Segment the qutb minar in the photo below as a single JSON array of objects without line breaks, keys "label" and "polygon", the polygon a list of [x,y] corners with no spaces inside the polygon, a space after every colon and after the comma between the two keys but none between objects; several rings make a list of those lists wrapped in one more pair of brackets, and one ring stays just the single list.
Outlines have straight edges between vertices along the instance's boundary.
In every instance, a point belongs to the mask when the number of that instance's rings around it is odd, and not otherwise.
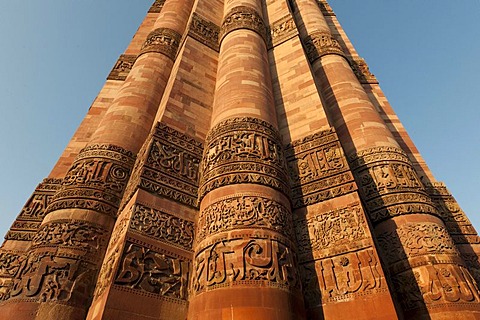
[{"label": "qutb minar", "polygon": [[49,176],[38,185],[11,227],[0,250],[0,319],[30,320],[123,319],[213,320],[380,319],[480,319],[479,265],[480,237],[443,183],[435,179],[384,96],[374,75],[353,47],[326,0],[155,0],[125,52],[119,57],[98,96]]}]

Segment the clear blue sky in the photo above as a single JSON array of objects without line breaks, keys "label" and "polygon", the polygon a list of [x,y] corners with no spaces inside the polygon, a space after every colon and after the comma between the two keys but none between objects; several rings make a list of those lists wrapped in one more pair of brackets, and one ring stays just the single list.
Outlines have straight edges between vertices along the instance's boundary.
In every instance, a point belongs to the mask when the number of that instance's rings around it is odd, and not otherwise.
[{"label": "clear blue sky", "polygon": [[[2,154],[0,158],[0,234],[4,235],[23,205],[39,182],[47,176],[96,96],[111,68],[130,40],[153,0],[135,0],[113,1],[97,0],[67,1],[63,0],[25,1],[0,0],[0,60],[2,64],[0,75],[0,146]],[[360,55],[365,58],[395,110],[438,180],[445,182],[476,227],[480,227],[479,207],[480,177],[478,165],[480,157],[480,0],[444,1],[428,1],[330,0],[331,5]]]}]

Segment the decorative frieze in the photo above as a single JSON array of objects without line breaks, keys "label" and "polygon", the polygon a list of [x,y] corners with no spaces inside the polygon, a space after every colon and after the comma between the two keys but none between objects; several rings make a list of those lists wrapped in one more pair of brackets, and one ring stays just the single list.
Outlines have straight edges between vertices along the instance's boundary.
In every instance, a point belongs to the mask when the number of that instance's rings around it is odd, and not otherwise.
[{"label": "decorative frieze", "polygon": [[362,296],[388,290],[384,279],[381,274],[381,266],[372,249],[360,250],[362,251],[353,252],[301,265],[302,285],[305,295],[306,303],[308,307],[314,307],[320,303],[337,302],[351,299],[357,296]]},{"label": "decorative frieze", "polygon": [[202,144],[194,139],[159,122],[148,148],[148,153],[144,163],[139,165],[139,186],[146,191],[186,204],[192,207],[197,207],[198,203],[197,197],[198,187],[199,166],[203,149]]},{"label": "decorative frieze", "polygon": [[101,296],[110,285],[112,285],[115,268],[116,263],[119,258],[120,254],[120,247],[118,244],[113,251],[107,254],[108,258],[103,263],[99,274],[97,280],[96,288],[94,294],[95,299]]},{"label": "decorative frieze", "polygon": [[344,52],[339,43],[330,33],[324,32],[314,32],[304,39],[304,45],[307,56],[311,64],[323,56],[331,54],[337,54],[335,55],[345,56]]},{"label": "decorative frieze", "polygon": [[182,260],[159,252],[131,243],[127,242],[124,253],[123,253],[118,271],[115,277],[114,284],[118,286],[127,287],[134,290],[138,290],[163,296],[185,300],[187,299],[187,294],[189,274],[189,267],[190,263],[186,260]]},{"label": "decorative frieze", "polygon": [[267,45],[269,49],[274,47],[286,41],[299,33],[298,32],[293,18],[290,14],[272,23],[269,27],[268,34]]},{"label": "decorative frieze", "polygon": [[196,253],[191,280],[191,293],[196,294],[204,291],[227,286],[240,286],[245,285],[263,287],[267,286],[286,289],[298,288],[300,283],[298,277],[296,264],[293,253],[287,245],[277,240],[267,239],[231,239],[222,240],[203,248]]},{"label": "decorative frieze", "polygon": [[330,6],[327,1],[323,0],[316,0],[317,4],[319,7],[321,11],[324,16],[335,16],[335,14]]},{"label": "decorative frieze", "polygon": [[132,68],[134,64],[137,57],[136,55],[130,55],[122,54],[117,61],[111,71],[107,78],[107,80],[117,80],[124,81]]},{"label": "decorative frieze", "polygon": [[398,227],[394,230],[385,232],[377,235],[376,239],[382,251],[382,255],[390,265],[402,260],[409,259],[415,257],[429,254],[442,255],[446,254],[451,255],[458,256],[459,254],[450,236],[447,231],[443,226],[436,223],[407,223]]},{"label": "decorative frieze", "polygon": [[262,17],[256,10],[250,7],[246,6],[238,6],[231,9],[231,11],[227,13],[224,19],[222,24],[219,38],[221,42],[226,35],[234,30],[245,29],[251,30],[257,33],[266,41],[267,37],[266,29],[267,29]]},{"label": "decorative frieze", "polygon": [[134,160],[133,154],[117,146],[105,144],[95,144],[87,147],[81,150],[75,161],[63,180],[61,189],[54,195],[47,209],[47,212],[61,209],[80,208],[92,210],[115,217],[124,190],[127,183]]},{"label": "decorative frieze", "polygon": [[199,242],[209,236],[217,233],[242,228],[269,229],[286,235],[291,239],[292,233],[291,227],[292,223],[290,210],[279,202],[269,199],[266,195],[248,193],[250,194],[234,194],[224,198],[211,204],[203,210],[200,214],[197,228],[196,241]]},{"label": "decorative frieze", "polygon": [[300,261],[323,258],[364,246],[361,240],[365,240],[370,238],[367,232],[368,228],[360,203],[353,203],[348,206],[325,212],[320,213],[304,218],[296,220],[294,224],[295,226],[296,236]]},{"label": "decorative frieze", "polygon": [[304,206],[309,205],[341,195],[349,193],[356,190],[353,176],[349,169],[347,161],[339,141],[333,129],[318,132],[293,142],[287,146],[286,152],[292,190],[292,200],[294,209]]},{"label": "decorative frieze", "polygon": [[270,124],[260,119],[248,117],[226,119],[218,124],[210,131],[205,142],[205,150],[203,156],[201,186],[199,192],[201,198],[210,191],[219,187],[232,184],[245,183],[263,184],[288,194],[289,190],[287,177],[283,150],[277,130]]},{"label": "decorative frieze", "polygon": [[160,241],[166,242],[172,245],[180,247],[187,250],[192,250],[192,246],[194,237],[194,224],[192,221],[186,220],[158,210],[156,210],[140,204],[136,204],[132,209],[132,216],[130,224],[130,230]]},{"label": "decorative frieze", "polygon": [[370,72],[369,68],[364,59],[358,58],[354,59],[349,60],[351,66],[353,71],[357,77],[361,84],[378,84],[378,81],[374,75]]},{"label": "decorative frieze", "polygon": [[219,50],[219,39],[220,27],[194,12],[192,17],[191,24],[189,30],[189,35],[200,42],[214,50],[218,52]]},{"label": "decorative frieze", "polygon": [[404,310],[410,310],[427,307],[427,309],[433,308],[437,305],[447,306],[452,303],[452,307],[456,304],[461,304],[465,308],[469,302],[474,306],[480,301],[479,292],[478,288],[474,280],[465,267],[459,265],[445,264],[429,264],[424,266],[414,268],[393,277],[393,287],[399,296],[399,300]]},{"label": "decorative frieze", "polygon": [[155,52],[160,53],[168,57],[173,60],[175,59],[180,43],[182,36],[174,30],[167,28],[157,28],[148,35],[146,40],[141,49],[140,55],[149,52]]},{"label": "decorative frieze", "polygon": [[161,12],[161,8],[162,9],[165,2],[165,0],[155,0],[155,1],[152,5],[148,11],[148,13],[157,13]]}]

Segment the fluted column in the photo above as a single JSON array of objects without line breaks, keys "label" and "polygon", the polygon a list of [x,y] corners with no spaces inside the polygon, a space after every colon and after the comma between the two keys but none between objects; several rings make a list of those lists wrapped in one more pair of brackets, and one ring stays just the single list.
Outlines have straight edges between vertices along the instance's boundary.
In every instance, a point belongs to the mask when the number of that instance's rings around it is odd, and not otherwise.
[{"label": "fluted column", "polygon": [[479,311],[479,294],[478,289],[459,254],[436,209],[406,154],[401,149],[383,120],[369,99],[351,68],[339,44],[332,35],[326,21],[314,0],[297,0],[297,22],[301,31],[305,49],[325,102],[327,115],[334,125],[345,150],[350,156],[350,166],[353,171],[371,222],[384,264],[388,266],[392,279],[392,284],[406,317],[441,319],[472,318],[476,315],[469,310]]},{"label": "fluted column", "polygon": [[[24,261],[16,273],[12,288],[9,293],[9,300],[3,310],[8,314],[9,310],[6,306],[10,306],[11,316],[17,319],[32,319],[33,315],[38,319],[84,319],[92,298],[97,276],[116,217],[120,202],[138,151],[141,147],[150,131],[172,67],[193,4],[193,0],[167,0],[154,26],[154,30],[149,34],[135,63],[121,88],[93,135],[88,145],[79,154],[63,180],[62,187],[53,197],[41,226]],[[17,313],[15,309],[24,310]]]},{"label": "fluted column", "polygon": [[191,281],[189,313],[188,319],[300,319],[303,311],[292,238],[292,219],[288,191],[284,156],[277,128],[265,41],[266,30],[262,17],[261,2],[256,0],[242,1],[233,0],[225,3],[225,13],[220,36],[221,42],[211,129],[206,139],[199,193],[201,200]]}]

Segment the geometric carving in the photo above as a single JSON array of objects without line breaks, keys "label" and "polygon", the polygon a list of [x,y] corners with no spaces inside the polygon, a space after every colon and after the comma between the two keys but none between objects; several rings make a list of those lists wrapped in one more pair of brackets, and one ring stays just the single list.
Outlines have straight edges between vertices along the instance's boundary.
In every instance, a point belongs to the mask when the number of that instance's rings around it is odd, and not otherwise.
[{"label": "geometric carving", "polygon": [[165,28],[158,28],[149,33],[146,40],[142,46],[141,51],[139,55],[149,52],[155,52],[163,54],[174,61],[182,36],[173,29]]},{"label": "geometric carving", "polygon": [[199,165],[203,149],[201,143],[192,138],[159,122],[149,146],[148,155],[141,171],[140,182],[139,187],[151,193],[166,197],[193,207],[197,207]]},{"label": "geometric carving", "polygon": [[194,232],[194,222],[182,219],[161,211],[150,208],[140,204],[136,204],[132,209],[132,218],[130,224],[130,230],[142,234],[160,241],[164,241],[175,246],[178,246],[187,250],[191,250],[192,248]]},{"label": "geometric carving", "polygon": [[370,238],[366,231],[368,229],[363,212],[359,203],[353,203],[348,206],[312,216],[305,219],[295,221],[296,236],[298,247],[300,261],[304,261],[310,257],[317,259],[338,254],[355,248],[363,244],[355,242]]},{"label": "geometric carving", "polygon": [[350,171],[340,143],[333,129],[328,129],[308,136],[293,142],[287,146],[286,153],[292,190],[292,200],[294,209],[304,206],[309,205],[357,190],[356,189],[353,176]]},{"label": "geometric carving", "polygon": [[197,40],[214,50],[218,52],[219,50],[219,39],[220,27],[209,21],[204,18],[198,14],[194,12],[192,18],[191,23],[188,34]]},{"label": "geometric carving", "polygon": [[286,235],[290,238],[292,237],[291,224],[291,215],[290,210],[280,203],[272,200],[265,196],[250,194],[234,194],[213,203],[201,211],[198,223],[196,237],[197,243],[209,236],[217,233],[239,228],[269,229]]},{"label": "geometric carving", "polygon": [[342,56],[345,56],[344,52],[339,43],[330,33],[317,31],[309,35],[304,39],[304,43],[306,54],[311,64],[312,63],[321,57],[325,55],[334,54]]},{"label": "geometric carving", "polygon": [[107,80],[121,80],[121,81],[125,80],[128,74],[132,68],[135,61],[137,57],[137,55],[128,55],[122,54],[117,61],[107,78]]},{"label": "geometric carving", "polygon": [[68,172],[63,180],[61,189],[55,193],[46,211],[49,212],[60,209],[75,208],[80,208],[92,210],[115,217],[124,190],[130,174],[130,170],[133,165],[134,157],[132,153],[122,148],[116,146],[105,144],[95,144],[82,149]]},{"label": "geometric carving", "polygon": [[354,59],[349,60],[352,69],[360,82],[360,83],[365,84],[378,84],[378,81],[374,75],[370,72],[369,68],[364,59],[358,58]]},{"label": "geometric carving", "polygon": [[206,290],[210,290],[221,287],[243,285],[263,287],[267,286],[286,289],[298,288],[299,282],[296,264],[293,253],[289,247],[278,240],[264,239],[232,239],[228,240],[221,240],[198,251],[195,257],[193,272],[191,279],[192,284],[191,289],[192,294],[196,294]]},{"label": "geometric carving", "polygon": [[298,32],[293,18],[290,14],[284,17],[272,23],[272,24],[269,28],[267,45],[268,49],[270,49],[284,42],[294,36],[298,34]]},{"label": "geometric carving", "polygon": [[250,7],[246,6],[238,6],[233,8],[232,8],[228,14],[226,14],[221,27],[221,31],[219,37],[221,43],[223,39],[229,32],[240,29],[246,29],[251,30],[257,33],[266,41],[266,27],[260,14],[256,12],[256,10]]},{"label": "geometric carving", "polygon": [[199,189],[200,199],[209,191],[225,185],[243,183],[250,183],[266,185],[287,194],[289,193],[283,150],[277,130],[271,125],[260,119],[248,117],[228,119],[217,124],[209,133],[206,139],[202,165],[201,187]]},{"label": "geometric carving", "polygon": [[398,226],[396,230],[384,232],[376,237],[379,245],[382,250],[382,254],[390,265],[398,261],[422,255],[431,254],[446,254],[457,255],[459,254],[450,236],[444,227],[436,223],[408,223]]},{"label": "geometric carving", "polygon": [[137,245],[132,243],[127,242],[114,283],[115,285],[124,286],[134,289],[156,294],[163,296],[185,300],[187,299],[187,293],[189,269],[189,262],[168,256]]},{"label": "geometric carving", "polygon": [[318,298],[318,293],[306,294],[306,303],[311,307],[318,305],[321,300],[322,303],[331,302],[337,302],[351,299],[358,295],[361,296],[388,290],[384,282],[380,273],[381,269],[380,265],[375,256],[372,249],[357,251],[330,258],[319,260],[303,265],[303,287],[308,290],[310,288],[315,288],[317,280],[320,287],[321,299]]}]

